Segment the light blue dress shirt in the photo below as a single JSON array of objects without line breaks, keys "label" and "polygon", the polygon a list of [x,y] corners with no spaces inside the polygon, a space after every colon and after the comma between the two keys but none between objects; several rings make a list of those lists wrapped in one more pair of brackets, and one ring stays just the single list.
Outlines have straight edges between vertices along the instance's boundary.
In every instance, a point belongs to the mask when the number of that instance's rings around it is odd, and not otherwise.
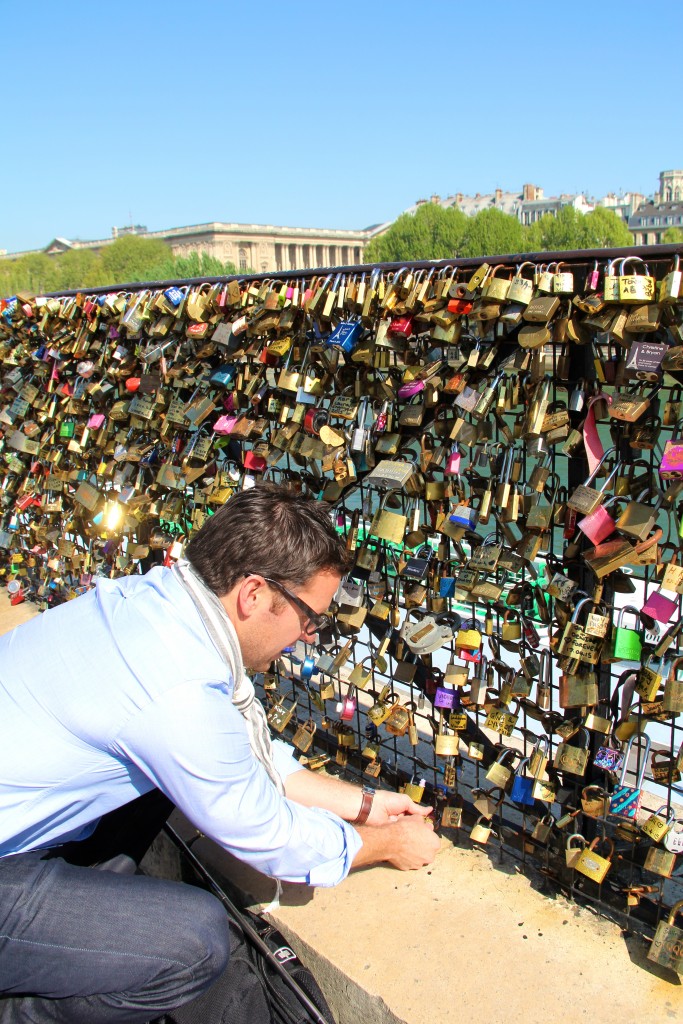
[{"label": "light blue dress shirt", "polygon": [[[243,718],[232,703],[232,678],[206,631],[193,602],[168,569],[155,568],[145,575],[98,581],[94,590],[28,621],[0,639],[0,856],[51,846],[90,834],[98,818],[156,786],[166,794],[197,828],[240,859],[275,878],[314,885],[334,885],[346,876],[361,842],[357,831],[328,810],[305,808],[280,796],[250,749]],[[300,767],[285,743],[274,743],[274,763],[283,778]]]}]

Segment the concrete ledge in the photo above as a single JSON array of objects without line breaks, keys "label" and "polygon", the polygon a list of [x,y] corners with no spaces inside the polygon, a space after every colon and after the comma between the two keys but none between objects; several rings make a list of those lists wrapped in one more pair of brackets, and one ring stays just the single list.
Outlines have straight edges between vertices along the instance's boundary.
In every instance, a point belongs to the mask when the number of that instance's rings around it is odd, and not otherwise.
[{"label": "concrete ledge", "polygon": [[[647,945],[637,937],[624,937],[618,927],[543,887],[542,880],[521,875],[513,859],[500,859],[496,845],[478,847],[459,833],[450,833],[458,845],[446,838],[432,869],[406,874],[382,867],[355,872],[335,889],[317,889],[285,884],[280,909],[270,916],[305,963],[311,967],[340,1024],[435,1024],[465,1017],[482,1024],[544,1024],[553,1019],[594,1021],[602,1016],[647,1022],[683,1020],[683,996],[680,977],[647,961]],[[266,905],[274,896],[274,882],[235,860],[207,839],[199,839],[192,848],[247,904]],[[161,836],[144,862],[150,871],[171,879],[183,877],[179,857],[169,840]],[[13,607],[0,590],[0,633],[37,613],[29,603]],[[185,838],[194,835],[193,827],[177,813],[172,823]]]},{"label": "concrete ledge", "polygon": [[[382,867],[355,872],[335,889],[317,889],[285,884],[280,909],[269,916],[314,973],[340,1024],[433,1024],[466,1015],[480,1024],[543,1024],[561,1014],[569,1020],[593,1019],[603,1011],[626,1020],[683,1020],[681,979],[646,960],[648,945],[636,936],[625,937],[618,927],[552,891],[542,892],[543,880],[524,876],[510,857],[501,862],[496,846],[477,847],[464,838],[460,847],[445,838],[433,868],[408,874]],[[273,899],[274,883],[238,862],[204,838],[193,844],[194,853],[257,908]],[[191,826],[176,819],[178,831],[191,836]]]}]

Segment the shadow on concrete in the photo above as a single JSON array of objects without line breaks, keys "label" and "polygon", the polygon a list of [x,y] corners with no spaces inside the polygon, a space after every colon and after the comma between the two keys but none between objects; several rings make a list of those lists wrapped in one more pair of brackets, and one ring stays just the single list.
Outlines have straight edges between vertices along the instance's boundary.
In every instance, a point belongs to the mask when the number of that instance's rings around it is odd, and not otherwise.
[{"label": "shadow on concrete", "polygon": [[683,984],[680,976],[675,972],[649,960],[647,956],[649,949],[649,944],[638,935],[622,933],[622,938],[628,954],[633,964],[655,977],[672,985],[680,988]]}]

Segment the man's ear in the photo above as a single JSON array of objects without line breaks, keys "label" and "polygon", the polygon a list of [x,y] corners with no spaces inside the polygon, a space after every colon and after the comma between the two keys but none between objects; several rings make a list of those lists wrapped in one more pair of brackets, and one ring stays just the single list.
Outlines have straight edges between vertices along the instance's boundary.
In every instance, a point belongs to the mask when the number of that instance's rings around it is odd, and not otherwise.
[{"label": "man's ear", "polygon": [[262,607],[264,600],[268,600],[267,588],[263,581],[253,575],[241,579],[221,600],[229,615],[235,614],[239,620],[248,619]]}]

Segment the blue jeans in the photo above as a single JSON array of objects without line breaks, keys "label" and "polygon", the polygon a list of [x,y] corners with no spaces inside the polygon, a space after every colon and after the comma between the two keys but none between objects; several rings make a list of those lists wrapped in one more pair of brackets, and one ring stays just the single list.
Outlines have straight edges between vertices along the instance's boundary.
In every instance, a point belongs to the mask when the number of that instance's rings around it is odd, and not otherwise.
[{"label": "blue jeans", "polygon": [[145,1022],[180,1006],[204,992],[219,976],[227,964],[230,946],[228,920],[222,904],[209,893],[189,885],[134,874],[128,875],[68,863],[54,852],[36,851],[0,859],[0,1024],[92,1024]]}]

